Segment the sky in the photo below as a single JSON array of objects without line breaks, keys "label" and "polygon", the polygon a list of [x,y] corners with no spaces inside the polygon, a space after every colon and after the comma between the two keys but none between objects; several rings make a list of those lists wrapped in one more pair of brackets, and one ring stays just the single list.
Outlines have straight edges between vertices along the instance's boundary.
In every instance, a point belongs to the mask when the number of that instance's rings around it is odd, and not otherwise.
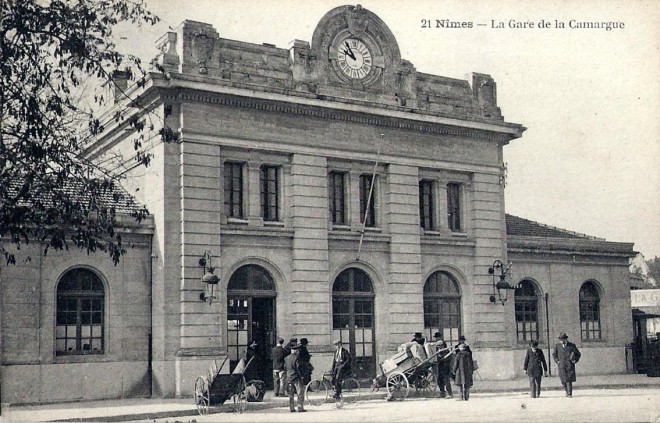
[{"label": "sky", "polygon": [[[411,62],[419,72],[463,79],[472,71],[493,76],[497,86],[498,104],[506,121],[521,124],[529,129],[503,149],[507,166],[505,197],[507,213],[552,226],[618,242],[629,242],[648,259],[660,255],[660,64],[660,1],[568,0],[563,1],[517,0],[484,1],[420,0],[409,2],[390,0],[363,0],[358,3],[378,15],[392,31],[398,43],[402,58]],[[294,39],[309,41],[318,22],[332,8],[350,3],[332,0],[146,0],[149,9],[162,19],[156,26],[121,32],[120,47],[149,59],[156,55],[155,40],[186,19],[212,24],[222,38],[258,43],[269,43],[286,49]],[[623,22],[623,29],[570,28],[571,20],[578,22]],[[435,20],[473,22],[472,28],[435,28]],[[430,28],[423,27],[424,19],[433,22]]]}]

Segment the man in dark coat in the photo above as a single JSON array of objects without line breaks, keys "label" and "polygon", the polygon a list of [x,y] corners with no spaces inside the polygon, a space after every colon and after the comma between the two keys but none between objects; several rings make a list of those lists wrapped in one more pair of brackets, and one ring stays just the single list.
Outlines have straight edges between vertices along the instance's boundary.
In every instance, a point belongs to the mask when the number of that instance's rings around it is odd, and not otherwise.
[{"label": "man in dark coat", "polygon": [[301,345],[299,354],[300,366],[300,370],[303,380],[303,384],[306,385],[311,381],[311,377],[313,369],[314,369],[311,363],[311,355],[307,348],[308,342],[308,338],[300,338],[300,345]]},{"label": "man in dark coat", "polygon": [[440,332],[435,332],[434,337],[436,342],[437,364],[437,382],[441,397],[444,398],[452,398],[453,394],[451,384],[451,375],[452,371],[451,366],[451,357],[450,350],[447,346],[446,342],[443,340]]},{"label": "man in dark coat", "polygon": [[459,400],[467,401],[469,398],[469,392],[470,388],[473,384],[473,375],[474,367],[471,353],[467,351],[467,346],[464,344],[459,344],[457,353],[454,360],[453,373],[456,385],[460,388],[461,397]]},{"label": "man in dark coat", "polygon": [[530,382],[530,395],[532,398],[536,398],[540,397],[541,385],[541,381],[544,374],[547,378],[547,363],[543,351],[538,348],[538,342],[534,340],[530,342],[530,347],[527,351],[524,363],[524,372],[528,375]]},{"label": "man in dark coat", "polygon": [[299,343],[294,345],[290,345],[291,353],[285,359],[285,366],[287,374],[287,381],[289,385],[289,405],[291,413],[296,411],[295,407],[294,394],[297,394],[297,412],[306,412],[303,406],[304,396],[304,386],[302,382],[302,377],[299,371],[299,351],[300,347]]},{"label": "man in dark coat", "polygon": [[558,338],[561,342],[556,345],[553,354],[553,360],[557,363],[559,376],[566,393],[566,397],[572,397],[572,382],[576,381],[575,363],[579,361],[581,354],[575,344],[568,341],[568,337],[565,333],[561,333]]},{"label": "man in dark coat", "polygon": [[333,343],[336,347],[336,351],[333,359],[331,371],[332,373],[332,382],[334,389],[334,398],[338,400],[341,398],[341,386],[344,379],[350,375],[351,367],[351,357],[349,352],[344,348],[343,348],[341,340],[337,340]]},{"label": "man in dark coat", "polygon": [[275,394],[276,397],[281,395],[284,396],[286,391],[285,386],[286,382],[285,377],[284,363],[285,357],[285,352],[283,347],[284,339],[278,338],[276,346],[272,348],[271,355],[272,360],[273,364],[273,374]]},{"label": "man in dark coat", "polygon": [[248,342],[247,347],[244,354],[245,364],[247,367],[244,371],[244,377],[246,381],[254,380],[259,379],[260,369],[260,365],[261,365],[257,349],[258,344],[255,339]]}]

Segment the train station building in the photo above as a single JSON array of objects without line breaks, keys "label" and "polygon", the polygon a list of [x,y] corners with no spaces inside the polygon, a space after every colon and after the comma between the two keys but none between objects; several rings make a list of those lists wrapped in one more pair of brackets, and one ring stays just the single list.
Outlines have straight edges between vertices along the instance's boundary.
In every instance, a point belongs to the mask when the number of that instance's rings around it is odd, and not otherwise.
[{"label": "train station building", "polygon": [[195,379],[206,372],[212,359],[226,363],[224,371],[232,370],[249,340],[256,340],[263,355],[258,372],[270,384],[270,349],[278,338],[307,337],[316,373],[330,369],[334,339],[342,339],[354,357],[354,373],[365,379],[377,375],[379,363],[420,330],[429,338],[438,331],[453,345],[461,334],[467,338],[484,380],[521,377],[525,348],[535,338],[547,352],[562,331],[582,350],[579,374],[606,374],[626,371],[625,347],[632,339],[628,263],[634,244],[611,242],[506,214],[504,200],[503,150],[509,142],[523,142],[524,125],[505,121],[497,102],[497,85],[491,76],[479,72],[457,79],[417,72],[413,63],[402,58],[394,35],[379,17],[358,5],[334,8],[319,20],[310,41],[296,40],[286,47],[224,39],[212,25],[188,20],[159,40],[155,68],[141,86],[128,86],[126,93],[144,107],[133,109],[121,94],[106,115],[105,134],[86,150],[91,159],[118,157],[126,163],[134,162],[133,138],[126,121],[113,122],[114,111],[121,110],[145,120],[155,115],[180,137],[177,143],[154,142],[150,167],[128,170],[125,189],[152,213],[140,226],[127,220],[124,230],[135,245],[115,268],[107,258],[71,251],[45,255],[35,250],[36,261],[2,268],[2,393],[5,402],[36,402],[140,396],[191,397]]}]

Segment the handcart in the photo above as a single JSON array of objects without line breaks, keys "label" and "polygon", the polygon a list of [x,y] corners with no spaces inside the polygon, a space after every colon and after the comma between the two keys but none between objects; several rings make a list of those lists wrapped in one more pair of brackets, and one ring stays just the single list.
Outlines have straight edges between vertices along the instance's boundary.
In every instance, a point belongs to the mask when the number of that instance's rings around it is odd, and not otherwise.
[{"label": "handcart", "polygon": [[227,374],[219,374],[226,361],[227,357],[218,369],[215,360],[212,362],[207,375],[198,377],[195,382],[194,391],[195,404],[200,415],[205,415],[209,413],[209,407],[224,404],[228,399],[232,398],[235,412],[241,413],[245,411],[247,407],[246,388],[246,383],[243,375],[253,359],[251,358],[239,373]]},{"label": "handcart", "polygon": [[388,395],[388,400],[403,400],[408,396],[412,385],[419,392],[427,394],[435,389],[436,383],[436,376],[433,370],[433,359],[443,353],[447,353],[442,358],[448,358],[453,352],[448,348],[437,351],[423,360],[415,357],[407,350],[398,353],[380,363],[380,367],[382,374],[374,379],[372,383],[372,389],[376,391],[382,387],[386,387]]}]

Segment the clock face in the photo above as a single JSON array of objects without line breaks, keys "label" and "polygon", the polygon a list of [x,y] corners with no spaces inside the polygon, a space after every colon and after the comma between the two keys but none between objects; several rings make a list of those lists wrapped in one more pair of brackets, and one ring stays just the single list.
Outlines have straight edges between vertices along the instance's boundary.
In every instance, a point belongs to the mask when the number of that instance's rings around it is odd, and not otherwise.
[{"label": "clock face", "polygon": [[372,56],[368,47],[360,40],[353,38],[346,38],[338,45],[337,54],[337,63],[340,70],[348,77],[354,79],[363,79],[371,72],[373,64]]}]

